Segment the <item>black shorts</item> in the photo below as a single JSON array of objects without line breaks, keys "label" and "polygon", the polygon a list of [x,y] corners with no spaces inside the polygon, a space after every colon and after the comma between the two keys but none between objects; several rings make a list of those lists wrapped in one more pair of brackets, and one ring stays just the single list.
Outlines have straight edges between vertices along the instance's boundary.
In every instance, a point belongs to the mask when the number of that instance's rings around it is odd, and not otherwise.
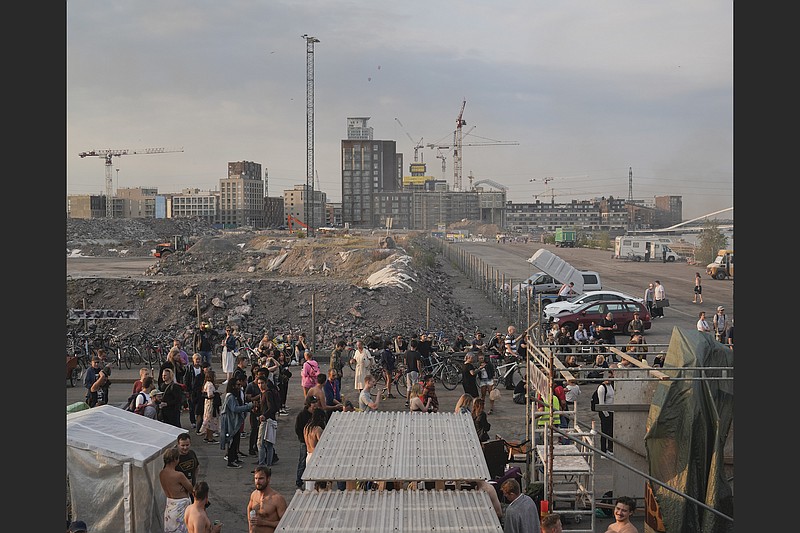
[{"label": "black shorts", "polygon": [[701,294],[702,292],[702,286],[695,286],[694,289],[694,293],[697,294]]}]

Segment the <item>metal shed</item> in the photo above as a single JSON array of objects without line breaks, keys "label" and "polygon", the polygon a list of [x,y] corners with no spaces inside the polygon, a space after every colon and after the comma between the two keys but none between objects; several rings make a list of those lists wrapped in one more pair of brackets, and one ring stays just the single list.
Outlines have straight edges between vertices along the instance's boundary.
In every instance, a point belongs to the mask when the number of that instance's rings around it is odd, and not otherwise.
[{"label": "metal shed", "polygon": [[436,532],[465,532],[478,533],[503,531],[488,495],[483,490],[418,490],[384,491],[302,491],[297,490],[275,531],[306,533],[340,531],[357,531],[411,533]]},{"label": "metal shed", "polygon": [[321,437],[303,474],[303,481],[470,481],[491,478],[471,416],[464,413],[417,413],[405,412],[334,412]]}]

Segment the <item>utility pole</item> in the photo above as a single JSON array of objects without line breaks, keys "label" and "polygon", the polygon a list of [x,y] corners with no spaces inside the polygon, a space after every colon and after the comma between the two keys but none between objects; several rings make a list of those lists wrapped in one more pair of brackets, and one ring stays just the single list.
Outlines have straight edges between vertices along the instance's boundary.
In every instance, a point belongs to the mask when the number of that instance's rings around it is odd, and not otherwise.
[{"label": "utility pole", "polygon": [[314,210],[314,99],[314,44],[321,41],[317,38],[304,34],[302,37],[306,40],[307,92],[307,174],[305,204],[305,215],[307,227],[307,232],[309,237],[314,236],[314,227],[315,223]]}]

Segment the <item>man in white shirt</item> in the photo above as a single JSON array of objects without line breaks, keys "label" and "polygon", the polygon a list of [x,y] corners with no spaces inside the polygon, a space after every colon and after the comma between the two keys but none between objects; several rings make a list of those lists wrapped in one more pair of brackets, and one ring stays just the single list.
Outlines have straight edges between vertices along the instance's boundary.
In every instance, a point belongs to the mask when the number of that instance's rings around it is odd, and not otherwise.
[{"label": "man in white shirt", "polygon": [[559,290],[558,297],[557,301],[563,301],[576,294],[574,290],[574,282],[570,282],[567,284],[563,284]]},{"label": "man in white shirt", "polygon": [[711,329],[706,319],[706,314],[703,310],[699,314],[699,319],[696,325],[697,330],[706,333],[710,333]]},{"label": "man in white shirt", "polygon": [[664,318],[664,308],[661,302],[667,298],[664,287],[661,284],[659,280],[655,280],[654,285],[654,289],[653,293],[654,295],[653,314],[652,312],[653,318]]},{"label": "man in white shirt", "polygon": [[589,335],[583,324],[584,323],[579,323],[574,333],[573,338],[576,343],[581,345],[585,344],[589,344]]}]

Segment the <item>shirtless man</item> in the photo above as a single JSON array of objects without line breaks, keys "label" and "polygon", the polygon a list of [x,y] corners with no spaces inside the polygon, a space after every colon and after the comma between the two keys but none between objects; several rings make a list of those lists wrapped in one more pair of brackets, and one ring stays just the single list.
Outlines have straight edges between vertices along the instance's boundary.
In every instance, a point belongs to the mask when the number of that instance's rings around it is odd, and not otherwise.
[{"label": "shirtless man", "polygon": [[307,395],[312,395],[317,398],[317,404],[316,409],[324,410],[325,406],[326,396],[325,398],[324,386],[328,378],[326,374],[322,372],[319,372],[316,377],[314,386],[308,389]]},{"label": "shirtless man", "polygon": [[249,533],[267,533],[274,532],[287,508],[287,503],[284,497],[269,486],[271,475],[271,469],[264,465],[256,465],[254,473],[255,490],[251,493],[247,508],[247,515],[249,527]]},{"label": "shirtless man", "polygon": [[193,493],[194,503],[187,507],[184,514],[184,520],[188,533],[219,533],[223,524],[219,523],[212,524],[206,512],[206,506],[208,502],[209,487],[206,481],[201,481],[196,484]]},{"label": "shirtless man", "polygon": [[191,503],[189,496],[193,489],[191,482],[182,472],[175,469],[179,461],[180,452],[176,446],[164,452],[163,457],[164,466],[159,475],[160,483],[166,496],[166,503],[164,513],[164,533],[188,533],[184,519],[184,512]]},{"label": "shirtless man", "polygon": [[616,499],[614,511],[615,523],[609,525],[605,533],[638,533],[638,529],[631,523],[630,518],[637,507],[635,499],[625,496],[621,496]]}]

